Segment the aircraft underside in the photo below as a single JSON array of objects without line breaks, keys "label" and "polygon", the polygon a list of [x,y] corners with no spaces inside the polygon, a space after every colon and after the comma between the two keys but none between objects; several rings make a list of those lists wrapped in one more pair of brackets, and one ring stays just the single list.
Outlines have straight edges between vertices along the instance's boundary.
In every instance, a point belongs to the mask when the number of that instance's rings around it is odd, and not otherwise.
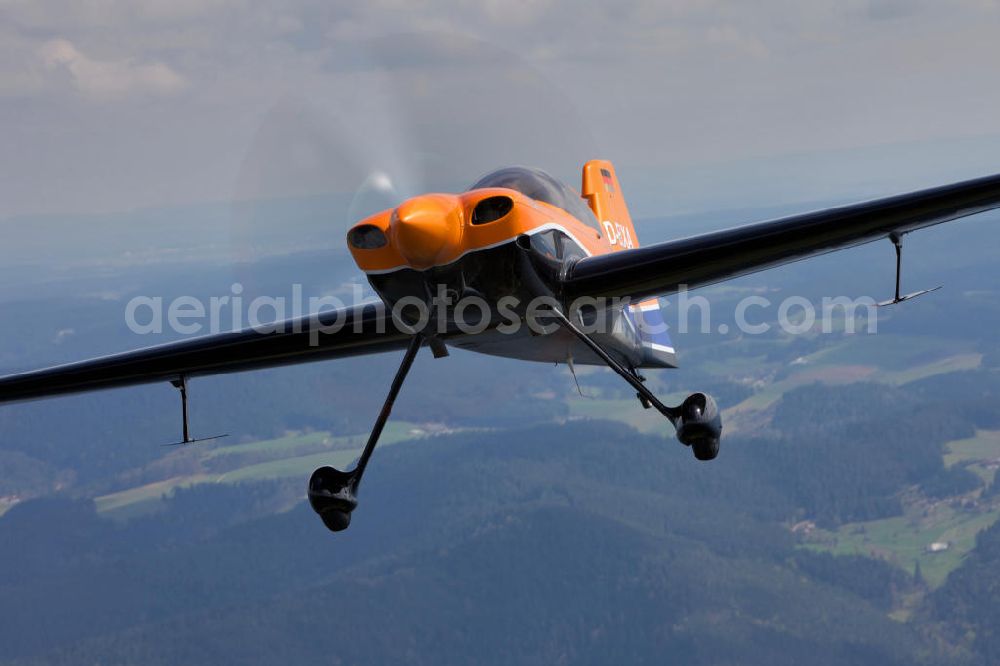
[{"label": "aircraft underside", "polygon": [[[529,324],[533,312],[545,310],[546,298],[553,302],[560,301],[558,293],[547,284],[546,275],[558,275],[563,265],[587,255],[565,232],[549,229],[502,245],[469,253],[449,265],[424,271],[405,268],[369,276],[369,281],[386,304],[391,306],[406,299],[422,302],[435,321],[430,324],[447,345],[479,353],[528,361],[590,365],[605,365],[604,361],[573,334],[550,320],[538,318],[537,325]],[[676,356],[656,300],[639,303],[615,299],[581,309],[582,322],[589,335],[622,364],[635,369],[677,368]],[[527,275],[523,269],[526,251],[541,258],[534,261],[544,265]],[[412,313],[401,306],[399,313],[410,324],[418,324]]]}]

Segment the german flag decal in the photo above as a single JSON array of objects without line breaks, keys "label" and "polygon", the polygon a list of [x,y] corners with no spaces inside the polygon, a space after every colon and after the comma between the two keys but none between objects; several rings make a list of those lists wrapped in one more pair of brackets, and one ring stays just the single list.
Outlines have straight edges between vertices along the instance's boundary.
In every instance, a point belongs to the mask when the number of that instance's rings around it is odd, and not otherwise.
[{"label": "german flag decal", "polygon": [[613,183],[611,174],[608,169],[603,168],[599,171],[601,171],[602,178],[607,192],[613,192]]}]

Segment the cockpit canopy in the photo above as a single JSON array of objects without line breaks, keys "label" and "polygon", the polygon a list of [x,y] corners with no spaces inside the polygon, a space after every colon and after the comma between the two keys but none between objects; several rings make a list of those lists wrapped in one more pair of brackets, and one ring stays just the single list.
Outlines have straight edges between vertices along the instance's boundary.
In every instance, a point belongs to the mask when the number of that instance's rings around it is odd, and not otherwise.
[{"label": "cockpit canopy", "polygon": [[544,171],[534,168],[519,166],[500,168],[484,176],[469,188],[470,190],[495,187],[512,189],[533,199],[561,208],[600,233],[600,226],[591,209],[579,195],[569,187]]}]

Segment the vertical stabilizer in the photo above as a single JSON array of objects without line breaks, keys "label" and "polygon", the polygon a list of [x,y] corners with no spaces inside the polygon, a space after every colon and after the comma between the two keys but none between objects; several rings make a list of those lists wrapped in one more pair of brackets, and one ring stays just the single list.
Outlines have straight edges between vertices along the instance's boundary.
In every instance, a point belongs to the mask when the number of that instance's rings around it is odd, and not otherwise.
[{"label": "vertical stabilizer", "polygon": [[591,160],[584,165],[581,191],[602,227],[602,232],[611,244],[613,250],[628,249],[638,246],[638,240],[613,165],[607,160]]}]

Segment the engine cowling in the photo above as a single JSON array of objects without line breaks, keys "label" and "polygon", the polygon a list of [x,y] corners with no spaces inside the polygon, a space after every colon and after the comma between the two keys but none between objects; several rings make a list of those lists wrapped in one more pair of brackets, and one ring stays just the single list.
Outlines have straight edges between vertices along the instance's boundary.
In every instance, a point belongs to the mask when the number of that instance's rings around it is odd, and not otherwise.
[{"label": "engine cowling", "polygon": [[722,430],[721,415],[715,400],[709,395],[702,393],[694,393],[686,398],[680,408],[680,415],[676,423],[676,432],[678,440],[685,445],[692,447],[695,457],[700,460],[712,460],[718,455]]}]

